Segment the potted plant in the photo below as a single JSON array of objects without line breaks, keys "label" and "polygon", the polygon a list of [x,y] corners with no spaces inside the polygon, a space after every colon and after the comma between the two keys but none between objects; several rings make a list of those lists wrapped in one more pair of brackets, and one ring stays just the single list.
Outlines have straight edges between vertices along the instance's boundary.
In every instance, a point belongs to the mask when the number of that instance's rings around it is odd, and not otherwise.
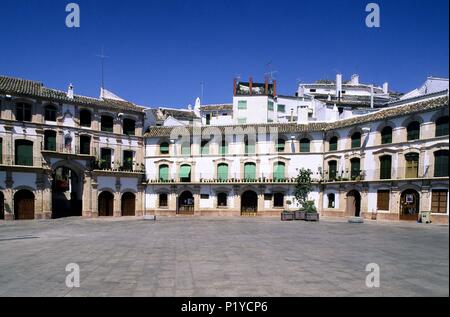
[{"label": "potted plant", "polygon": [[281,220],[284,221],[290,221],[294,220],[294,212],[288,210],[284,210],[281,214]]},{"label": "potted plant", "polygon": [[306,221],[319,221],[319,213],[318,213],[314,203],[314,201],[309,201],[305,202],[306,217],[305,218]]},{"label": "potted plant", "polygon": [[314,205],[314,201],[308,201],[308,196],[311,191],[312,187],[312,181],[311,177],[313,173],[311,170],[303,168],[299,170],[294,191],[294,196],[301,206],[299,210],[295,212],[295,220],[307,220],[312,221],[312,219],[318,219],[318,214],[316,209]]}]

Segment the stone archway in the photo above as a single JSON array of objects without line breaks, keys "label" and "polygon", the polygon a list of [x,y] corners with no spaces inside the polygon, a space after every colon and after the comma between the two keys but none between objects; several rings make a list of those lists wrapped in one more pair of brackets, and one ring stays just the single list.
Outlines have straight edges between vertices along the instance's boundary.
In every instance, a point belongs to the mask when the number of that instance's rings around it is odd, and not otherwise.
[{"label": "stone archway", "polygon": [[82,173],[72,168],[62,165],[54,169],[52,185],[52,218],[54,219],[68,217],[78,217],[82,216],[82,209],[83,187]]},{"label": "stone archway", "polygon": [[135,216],[136,214],[135,205],[136,207],[136,198],[135,194],[130,192],[127,192],[122,195],[121,204],[121,208],[122,216]]},{"label": "stone archway", "polygon": [[351,191],[347,193],[346,213],[350,216],[360,217],[361,215],[361,194],[356,190],[351,190]]},{"label": "stone archway", "polygon": [[195,203],[193,195],[190,191],[185,191],[179,196],[178,201],[178,205],[177,214],[191,215],[194,214],[194,205]]},{"label": "stone archway", "polygon": [[248,190],[243,193],[241,197],[241,215],[256,215],[258,211],[258,197],[257,193],[251,190]]},{"label": "stone archway", "polygon": [[14,220],[31,220],[35,218],[35,195],[29,190],[23,189],[16,192],[14,196]]},{"label": "stone archway", "polygon": [[402,192],[400,199],[400,220],[417,221],[418,219],[418,215],[420,211],[420,194],[416,190],[412,189],[407,189]]},{"label": "stone archway", "polygon": [[99,195],[98,200],[98,216],[101,217],[112,217],[114,214],[114,195],[108,191],[104,191]]}]

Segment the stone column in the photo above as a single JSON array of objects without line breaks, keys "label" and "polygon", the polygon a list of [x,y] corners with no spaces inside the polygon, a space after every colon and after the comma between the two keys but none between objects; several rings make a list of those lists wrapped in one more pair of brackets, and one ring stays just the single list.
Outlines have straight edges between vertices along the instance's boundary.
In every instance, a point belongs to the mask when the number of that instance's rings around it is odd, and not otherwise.
[{"label": "stone column", "polygon": [[96,218],[99,216],[98,207],[98,183],[96,177],[92,177],[91,180],[91,188],[92,186],[91,193],[91,198],[90,200],[91,204],[91,208],[92,212],[91,213],[91,217]]},{"label": "stone column", "polygon": [[12,172],[7,170],[6,174],[6,178],[5,182],[6,188],[4,191],[5,207],[4,205],[5,213],[5,220],[14,220],[14,203],[13,190],[13,186],[14,182],[12,178]]},{"label": "stone column", "polygon": [[116,177],[115,191],[114,196],[114,213],[113,211],[114,217],[120,217],[122,216],[121,203],[121,188],[120,177]]},{"label": "stone column", "polygon": [[145,213],[145,185],[141,183],[137,185],[137,187],[138,191],[136,197],[136,216],[143,216]]},{"label": "stone column", "polygon": [[91,174],[87,172],[84,173],[83,183],[83,187],[82,206],[82,216],[85,217],[91,217],[92,215],[92,196],[93,191],[92,189]]},{"label": "stone column", "polygon": [[53,181],[52,176],[51,174],[44,174],[42,175],[43,179],[43,183],[47,184],[43,187],[43,214],[45,219],[51,219],[52,215],[52,186],[51,186]]},{"label": "stone column", "polygon": [[200,186],[194,186],[193,197],[194,195],[194,215],[201,215],[200,200]]},{"label": "stone column", "polygon": [[257,205],[258,213],[264,214],[265,209],[264,206],[264,198],[265,188],[267,188],[263,185],[260,185],[258,188],[257,192],[258,198]]},{"label": "stone column", "polygon": [[44,188],[45,190],[45,185],[42,176],[42,174],[37,174],[36,176],[36,180],[35,201],[35,219],[44,219],[43,206],[43,198],[44,200],[43,194]]}]

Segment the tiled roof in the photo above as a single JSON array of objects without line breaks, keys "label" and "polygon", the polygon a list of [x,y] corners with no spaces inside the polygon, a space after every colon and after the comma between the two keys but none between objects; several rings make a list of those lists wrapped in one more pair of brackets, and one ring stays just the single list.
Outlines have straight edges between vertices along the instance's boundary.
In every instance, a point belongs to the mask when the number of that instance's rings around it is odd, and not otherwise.
[{"label": "tiled roof", "polygon": [[[278,133],[296,133],[309,132],[328,131],[372,122],[376,121],[380,121],[397,117],[448,107],[448,97],[440,97],[434,99],[410,104],[390,107],[365,115],[333,122],[311,122],[307,124],[287,123],[258,124],[248,125],[238,125],[244,129],[244,130],[249,127],[256,128],[254,129],[275,127],[278,129]],[[145,135],[147,137],[169,137],[174,127],[155,127],[150,129]],[[237,125],[231,126],[203,127],[201,129],[216,128],[220,129],[222,133],[226,131],[227,128],[235,128]],[[193,127],[182,127],[192,132]]]},{"label": "tiled roof", "polygon": [[218,104],[216,105],[206,105],[201,107],[201,111],[224,111],[224,110],[228,111],[232,111],[233,109],[233,105],[231,104]]},{"label": "tiled roof", "polygon": [[14,96],[36,98],[42,99],[55,102],[59,102],[83,105],[95,106],[117,110],[118,109],[141,112],[144,108],[130,102],[107,99],[99,99],[75,95],[73,99],[68,98],[65,92],[44,87],[43,83],[29,80],[0,76],[0,93],[5,94],[9,94]]},{"label": "tiled roof", "polygon": [[182,110],[163,108],[158,108],[156,109],[151,109],[151,111],[155,117],[157,121],[163,121],[167,119],[170,116],[176,119],[185,120],[189,120],[189,121],[194,119],[197,118],[196,114],[192,111],[186,110]]}]

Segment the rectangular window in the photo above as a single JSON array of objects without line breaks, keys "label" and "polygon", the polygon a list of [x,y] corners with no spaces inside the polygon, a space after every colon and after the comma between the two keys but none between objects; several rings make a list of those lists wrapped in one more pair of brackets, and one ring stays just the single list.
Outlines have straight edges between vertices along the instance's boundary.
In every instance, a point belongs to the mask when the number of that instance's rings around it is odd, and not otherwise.
[{"label": "rectangular window", "polygon": [[210,198],[209,194],[201,194],[200,197],[201,199],[206,200]]},{"label": "rectangular window", "polygon": [[247,119],[245,118],[238,118],[238,124],[246,124],[247,123]]},{"label": "rectangular window", "polygon": [[168,195],[165,193],[159,195],[159,207],[168,207]]},{"label": "rectangular window", "polygon": [[387,156],[385,157],[381,157],[380,162],[380,179],[391,179],[391,171],[392,161],[391,156]]},{"label": "rectangular window", "polygon": [[431,211],[435,213],[446,213],[447,211],[447,203],[448,191],[446,190],[433,190],[432,193],[432,198]]},{"label": "rectangular window", "polygon": [[226,155],[228,152],[228,147],[226,141],[222,141],[221,145],[219,147],[219,154],[222,155]]},{"label": "rectangular window", "polygon": [[31,105],[21,103],[16,105],[16,120],[19,121],[24,121],[31,122],[32,117],[31,112]]},{"label": "rectangular window", "polygon": [[90,136],[89,136],[84,135],[80,136],[80,154],[85,155],[90,155],[90,144],[91,140]]},{"label": "rectangular window", "polygon": [[278,107],[278,109],[277,109],[279,113],[284,113],[286,112],[286,108],[285,105],[281,104],[279,104]]},{"label": "rectangular window", "polygon": [[111,169],[112,157],[112,150],[107,148],[102,148],[101,151],[101,156],[99,164],[99,168],[102,169]]},{"label": "rectangular window", "polygon": [[133,169],[133,152],[131,151],[123,151],[123,170],[128,171],[132,171]]},{"label": "rectangular window", "polygon": [[211,118],[211,114],[206,114],[206,125],[210,125]]},{"label": "rectangular window", "polygon": [[379,190],[377,193],[377,210],[379,210],[388,211],[389,209],[390,191],[388,190]]},{"label": "rectangular window", "polygon": [[241,100],[239,101],[238,102],[238,110],[246,110],[247,108],[247,101],[245,100]]},{"label": "rectangular window", "polygon": [[273,101],[268,101],[268,109],[269,111],[273,111],[274,109],[274,105]]},{"label": "rectangular window", "polygon": [[448,177],[449,175],[448,162],[448,151],[439,151],[435,153],[435,161],[434,176],[437,177]]}]

